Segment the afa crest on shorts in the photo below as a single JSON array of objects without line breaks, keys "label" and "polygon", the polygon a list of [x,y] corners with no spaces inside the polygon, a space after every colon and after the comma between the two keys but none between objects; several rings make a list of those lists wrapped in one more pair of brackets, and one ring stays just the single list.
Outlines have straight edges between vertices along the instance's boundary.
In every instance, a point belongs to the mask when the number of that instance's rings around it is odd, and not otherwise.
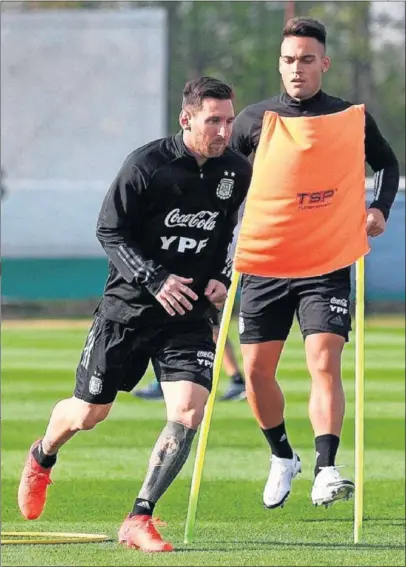
[{"label": "afa crest on shorts", "polygon": [[[229,174],[228,170],[224,172],[225,177],[221,179],[219,184],[217,188],[216,194],[219,199],[225,200],[231,197],[234,185],[234,179],[232,179],[235,175],[234,171]],[[231,178],[227,177],[230,175]]]},{"label": "afa crest on shorts", "polygon": [[103,386],[103,382],[99,374],[98,373],[94,373],[90,380],[88,387],[89,391],[92,395],[97,395],[101,393],[102,391]]}]

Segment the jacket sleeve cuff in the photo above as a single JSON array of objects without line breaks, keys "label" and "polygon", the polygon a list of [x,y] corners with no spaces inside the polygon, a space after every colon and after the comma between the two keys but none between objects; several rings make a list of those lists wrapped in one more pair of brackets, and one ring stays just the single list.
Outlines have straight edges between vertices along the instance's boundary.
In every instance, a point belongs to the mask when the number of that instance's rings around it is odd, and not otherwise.
[{"label": "jacket sleeve cuff", "polygon": [[388,220],[389,214],[389,210],[390,210],[388,206],[386,206],[378,201],[372,201],[368,208],[374,208],[380,210],[384,216],[386,222],[387,218]]},{"label": "jacket sleeve cuff", "polygon": [[163,268],[157,270],[156,274],[153,279],[153,280],[146,284],[145,283],[145,288],[154,296],[156,296],[169,276],[171,276],[169,272]]}]

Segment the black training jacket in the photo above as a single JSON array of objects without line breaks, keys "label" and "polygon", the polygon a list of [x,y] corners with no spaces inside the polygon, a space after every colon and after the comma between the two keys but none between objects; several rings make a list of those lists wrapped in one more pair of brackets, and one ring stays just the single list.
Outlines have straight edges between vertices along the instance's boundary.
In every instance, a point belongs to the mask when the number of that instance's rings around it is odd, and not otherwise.
[{"label": "black training jacket", "polygon": [[[299,101],[292,98],[286,93],[281,94],[274,97],[246,107],[237,117],[233,127],[231,146],[247,156],[256,151],[258,145],[265,111],[273,111],[284,117],[314,116],[330,114],[342,111],[350,107],[351,103],[319,91],[315,96],[307,100]],[[386,220],[399,187],[399,166],[395,155],[388,143],[382,135],[373,117],[366,111],[365,142],[365,154],[366,160],[375,173],[374,178],[374,201],[368,206],[380,209]]]},{"label": "black training jacket", "polygon": [[[169,321],[200,318],[210,304],[203,294],[209,279],[216,279],[229,286],[233,259],[228,255],[239,208],[246,196],[252,172],[251,164],[242,154],[228,147],[222,156],[208,159],[201,168],[185,146],[181,133],[152,142],[132,152],[127,158],[105,197],[97,222],[97,236],[109,258],[109,273],[99,310],[106,318],[134,326],[142,321]],[[199,297],[192,310],[184,315],[169,316],[155,297],[170,273],[194,279],[191,287]]]}]

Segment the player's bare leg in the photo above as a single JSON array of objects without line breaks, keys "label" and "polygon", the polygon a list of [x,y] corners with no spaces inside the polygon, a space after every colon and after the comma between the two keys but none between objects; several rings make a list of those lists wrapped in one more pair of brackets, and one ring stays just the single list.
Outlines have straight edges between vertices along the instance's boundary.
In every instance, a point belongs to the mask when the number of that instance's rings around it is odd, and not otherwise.
[{"label": "player's bare leg", "polygon": [[264,505],[270,509],[283,506],[290,493],[292,480],[301,470],[300,458],[293,451],[288,440],[284,420],[284,397],[276,378],[276,371],[284,345],[284,341],[269,341],[262,343],[241,345],[246,383],[247,400],[260,427],[265,436],[272,451],[271,466],[268,478],[263,495]]},{"label": "player's bare leg", "polygon": [[58,402],[53,410],[44,438],[36,441],[30,448],[22,474],[18,491],[18,502],[21,513],[27,519],[37,519],[43,511],[46,501],[47,488],[51,481],[50,476],[52,468],[55,464],[58,450],[79,431],[92,429],[98,423],[106,418],[113,404],[97,405],[88,403],[73,397]]},{"label": "player's bare leg", "polygon": [[330,333],[318,333],[306,336],[305,343],[307,365],[312,378],[312,384],[309,405],[309,414],[315,437],[316,461],[314,473],[315,479],[312,491],[312,500],[315,505],[323,505],[327,506],[338,500],[347,499],[351,497],[354,491],[354,484],[350,480],[342,478],[335,464],[335,460],[339,444],[345,409],[345,399],[341,376],[341,360],[345,339],[340,336]]},{"label": "player's bare leg", "polygon": [[129,547],[138,548],[146,552],[165,552],[174,550],[172,544],[163,540],[156,529],[156,521],[152,516],[156,504],[180,472],[188,457],[196,431],[202,421],[205,407],[209,393],[203,386],[186,381],[162,382],[167,414],[167,422],[160,435],[152,452],[146,476],[132,512],[124,521],[118,535],[119,542]]},{"label": "player's bare leg", "polygon": [[262,430],[267,430],[278,426],[284,420],[284,397],[280,387],[276,379],[276,372],[279,361],[284,345],[284,341],[269,341],[256,344],[242,344],[241,349],[243,357],[244,371],[246,383],[247,400],[259,425]]}]

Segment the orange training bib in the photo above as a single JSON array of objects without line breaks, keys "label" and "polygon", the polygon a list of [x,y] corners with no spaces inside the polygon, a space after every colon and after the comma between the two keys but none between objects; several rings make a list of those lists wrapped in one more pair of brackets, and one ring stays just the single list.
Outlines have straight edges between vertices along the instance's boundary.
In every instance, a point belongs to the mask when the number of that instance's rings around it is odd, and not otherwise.
[{"label": "orange training bib", "polygon": [[366,229],[365,180],[365,110],[363,105],[356,105],[338,113],[313,117],[280,117],[276,112],[265,112],[260,139],[255,158],[252,178],[238,240],[234,262],[237,272],[270,277],[292,278],[309,277],[325,274],[350,265],[369,251]]}]

